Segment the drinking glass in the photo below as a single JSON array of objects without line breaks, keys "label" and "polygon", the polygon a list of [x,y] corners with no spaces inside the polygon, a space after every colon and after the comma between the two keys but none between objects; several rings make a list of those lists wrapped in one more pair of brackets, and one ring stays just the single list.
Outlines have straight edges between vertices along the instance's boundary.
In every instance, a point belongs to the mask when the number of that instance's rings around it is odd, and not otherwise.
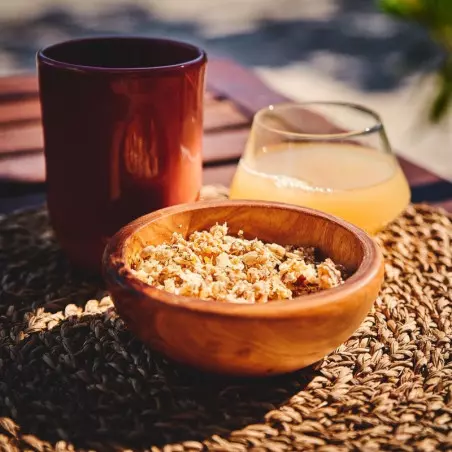
[{"label": "drinking glass", "polygon": [[231,199],[254,199],[283,202],[317,209],[338,216],[373,234],[377,232],[400,214],[410,202],[410,190],[407,181],[391,148],[381,120],[375,112],[357,104],[334,102],[311,102],[309,103],[272,105],[259,111],[255,116],[247,145],[233,180],[230,195]]},{"label": "drinking glass", "polygon": [[194,201],[198,198],[202,182],[202,132],[204,77],[206,66],[206,55],[204,51],[187,43],[171,40],[140,37],[102,37],[80,39],[55,44],[40,51],[37,56],[41,99],[47,179],[47,200],[51,222],[61,246],[73,263],[87,269],[99,270],[103,250],[110,237],[122,226],[142,215],[167,206]]}]

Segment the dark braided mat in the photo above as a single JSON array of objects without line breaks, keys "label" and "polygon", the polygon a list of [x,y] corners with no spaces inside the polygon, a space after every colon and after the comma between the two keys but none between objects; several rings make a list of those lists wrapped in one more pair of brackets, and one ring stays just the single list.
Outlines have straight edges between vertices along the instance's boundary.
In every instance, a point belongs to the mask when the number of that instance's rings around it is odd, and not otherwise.
[{"label": "dark braided mat", "polygon": [[[128,332],[100,288],[100,282],[73,271],[55,244],[44,209],[24,211],[0,218],[0,264],[2,281],[0,299],[0,450],[105,450],[146,449],[154,451],[288,451],[301,450],[338,451],[352,450],[377,451],[423,451],[452,450],[452,365],[451,361],[452,279],[452,221],[444,212],[423,206],[409,207],[404,215],[378,237],[387,258],[386,282],[374,308],[353,337],[315,366],[287,376],[266,380],[223,380],[184,369],[166,361],[145,347]],[[218,196],[218,191],[213,188],[208,196]]]}]

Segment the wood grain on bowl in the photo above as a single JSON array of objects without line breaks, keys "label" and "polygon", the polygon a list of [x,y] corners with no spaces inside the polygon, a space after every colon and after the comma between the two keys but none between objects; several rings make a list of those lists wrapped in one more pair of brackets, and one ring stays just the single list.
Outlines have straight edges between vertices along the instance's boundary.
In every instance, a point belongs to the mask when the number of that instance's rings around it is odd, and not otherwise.
[{"label": "wood grain on bowl", "polygon": [[[241,376],[259,376],[286,373],[309,365],[323,357],[348,338],[358,327],[368,312],[379,291],[383,278],[383,259],[378,246],[366,233],[342,220],[310,209],[275,203],[246,201],[223,201],[176,206],[141,217],[125,227],[113,237],[104,254],[104,276],[118,311],[133,332],[143,341],[174,360],[206,371]],[[284,245],[315,246],[326,256],[345,266],[353,275],[339,287],[285,301],[248,305],[217,302],[178,296],[152,287],[134,278],[129,266],[145,244],[160,244],[169,240],[174,231],[187,235],[194,231],[206,229],[216,223],[227,222],[232,235],[242,229],[248,238],[255,238]]]}]

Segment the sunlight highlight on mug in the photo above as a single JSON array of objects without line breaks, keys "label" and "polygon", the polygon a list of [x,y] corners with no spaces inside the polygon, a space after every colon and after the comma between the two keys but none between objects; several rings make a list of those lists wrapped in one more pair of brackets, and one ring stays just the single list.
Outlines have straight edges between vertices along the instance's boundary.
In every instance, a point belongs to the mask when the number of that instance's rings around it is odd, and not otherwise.
[{"label": "sunlight highlight on mug", "polygon": [[410,191],[407,181],[391,149],[381,121],[374,112],[358,105],[338,103],[315,102],[303,104],[288,104],[272,106],[257,112],[247,145],[233,180],[230,193],[231,199],[255,199],[284,202],[313,208],[336,215],[360,227],[373,234],[397,217],[409,203]]}]

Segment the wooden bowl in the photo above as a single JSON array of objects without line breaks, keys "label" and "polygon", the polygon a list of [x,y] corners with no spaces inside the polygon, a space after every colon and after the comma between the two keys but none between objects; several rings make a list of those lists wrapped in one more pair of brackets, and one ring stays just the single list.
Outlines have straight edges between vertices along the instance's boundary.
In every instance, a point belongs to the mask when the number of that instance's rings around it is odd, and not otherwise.
[{"label": "wooden bowl", "polygon": [[[106,282],[118,312],[133,333],[152,348],[181,363],[210,372],[239,376],[264,376],[285,373],[307,366],[319,360],[350,337],[364,319],[377,295],[383,281],[384,265],[382,255],[377,244],[365,232],[338,218],[311,209],[276,203],[248,201],[225,201],[221,202],[204,202],[167,208],[139,218],[122,229],[112,238],[104,253],[103,265]],[[206,229],[216,223],[227,222],[232,235],[242,229],[246,236],[284,245],[314,246],[353,273],[342,286],[291,300],[249,305],[209,301],[175,295],[152,287],[139,280],[131,273],[129,263],[145,244],[158,244],[168,240],[174,231],[187,235],[196,230]]]}]

